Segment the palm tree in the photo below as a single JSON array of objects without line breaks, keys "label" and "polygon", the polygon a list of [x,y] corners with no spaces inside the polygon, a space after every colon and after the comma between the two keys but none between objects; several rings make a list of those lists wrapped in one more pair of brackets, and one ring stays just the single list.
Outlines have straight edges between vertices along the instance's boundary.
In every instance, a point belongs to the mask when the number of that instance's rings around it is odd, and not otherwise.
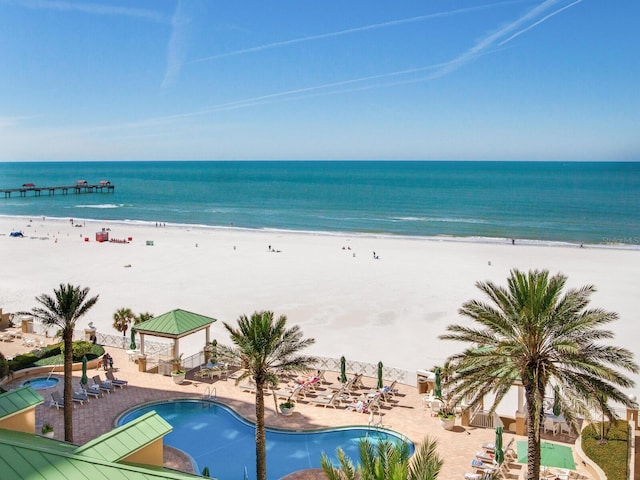
[{"label": "palm tree", "polygon": [[359,446],[360,462],[356,469],[351,461],[340,447],[336,450],[340,468],[334,467],[328,457],[323,453],[321,459],[321,464],[325,474],[329,480],[435,480],[438,476],[444,460],[437,453],[437,441],[428,437],[417,447],[414,456],[410,460],[410,452],[407,443],[398,443],[387,440],[379,442],[374,446],[369,439],[361,440]]},{"label": "palm tree", "polygon": [[59,289],[54,289],[54,296],[43,294],[36,297],[36,301],[41,305],[33,308],[30,312],[20,312],[41,320],[44,325],[54,325],[59,327],[64,346],[64,419],[65,441],[73,443],[73,419],[72,415],[73,403],[72,373],[73,355],[73,334],[77,320],[86,314],[98,301],[99,295],[88,298],[89,288],[83,288],[69,284],[61,284]]},{"label": "palm tree", "polygon": [[151,319],[155,316],[152,313],[148,312],[142,312],[135,316],[133,322],[134,320],[134,326]]},{"label": "palm tree", "polygon": [[119,332],[123,332],[123,345],[127,344],[126,343],[126,333],[130,325],[136,317],[130,308],[119,308],[113,315],[113,328]]},{"label": "palm tree", "polygon": [[[589,285],[563,292],[567,278],[560,273],[549,278],[549,272],[536,270],[524,273],[514,268],[508,280],[508,289],[489,282],[477,282],[477,287],[489,298],[489,303],[473,300],[464,303],[459,312],[462,316],[477,322],[477,326],[450,325],[442,339],[464,342],[470,345],[463,352],[449,358],[456,367],[456,375],[451,379],[450,391],[458,401],[466,397],[474,405],[490,392],[495,393],[495,401],[491,408],[492,413],[514,382],[520,381],[525,391],[528,445],[528,479],[539,479],[540,461],[540,426],[544,413],[543,403],[546,392],[557,386],[560,392],[562,411],[568,422],[576,429],[576,414],[591,418],[592,407],[599,397],[630,406],[630,400],[618,387],[629,388],[635,385],[633,381],[620,373],[620,368],[637,374],[639,368],[634,362],[632,352],[616,346],[600,344],[600,340],[613,338],[613,333],[600,327],[617,319],[618,314],[600,309],[588,309],[589,298],[596,288]],[[609,417],[614,418],[611,410],[606,404],[601,406]]]},{"label": "palm tree", "polygon": [[303,339],[303,334],[299,327],[286,328],[287,316],[281,316],[274,320],[274,314],[270,311],[253,312],[250,318],[243,314],[238,320],[238,327],[235,328],[224,322],[224,326],[230,335],[234,347],[219,346],[219,354],[246,367],[245,373],[236,380],[236,384],[249,376],[255,383],[256,388],[255,399],[256,425],[256,471],[258,480],[266,480],[266,445],[264,415],[264,391],[267,386],[276,386],[278,382],[278,375],[285,373],[300,372],[308,369],[316,358],[299,355],[299,351],[315,343],[315,339]]}]

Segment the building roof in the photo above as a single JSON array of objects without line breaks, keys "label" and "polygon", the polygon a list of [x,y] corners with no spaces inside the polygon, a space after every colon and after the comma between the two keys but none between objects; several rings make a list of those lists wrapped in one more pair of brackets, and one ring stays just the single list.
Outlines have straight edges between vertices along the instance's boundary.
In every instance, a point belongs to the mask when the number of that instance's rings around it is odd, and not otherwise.
[{"label": "building roof", "polygon": [[19,388],[0,394],[0,418],[2,418],[13,415],[44,402],[44,400],[42,396],[29,386],[24,386]]},{"label": "building roof", "polygon": [[180,338],[203,329],[217,321],[216,319],[180,309],[176,309],[141,323],[132,328],[137,332],[155,336],[171,338]]},{"label": "building roof", "polygon": [[[123,459],[164,436],[172,430],[171,426],[155,412],[150,412],[79,447],[73,444],[28,433],[0,428],[0,478],[8,478],[18,480],[94,480],[98,479],[121,480],[190,480],[201,478],[200,476],[153,466],[130,463],[118,463]],[[10,416],[39,404],[45,400],[28,385],[11,391],[0,394],[0,418]]]},{"label": "building roof", "polygon": [[83,445],[75,450],[76,454],[112,462],[117,462],[172,431],[172,427],[159,415],[152,411],[117,428]]},{"label": "building roof", "polygon": [[202,478],[199,476],[167,469],[151,468],[137,464],[133,464],[110,462],[97,458],[76,454],[64,447],[60,447],[61,442],[27,433],[0,429],[0,470],[3,478],[9,478],[13,480],[66,480],[70,479],[79,480],[92,480],[108,478],[110,480],[192,480]]}]

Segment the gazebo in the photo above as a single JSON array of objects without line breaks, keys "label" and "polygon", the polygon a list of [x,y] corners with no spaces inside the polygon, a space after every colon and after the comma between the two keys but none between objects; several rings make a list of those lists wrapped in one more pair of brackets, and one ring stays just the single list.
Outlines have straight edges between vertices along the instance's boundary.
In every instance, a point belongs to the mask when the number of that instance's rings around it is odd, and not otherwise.
[{"label": "gazebo", "polygon": [[144,339],[146,335],[174,339],[173,355],[176,359],[179,355],[179,339],[200,331],[206,328],[206,343],[210,343],[210,325],[218,320],[213,318],[179,309],[176,309],[133,326],[134,330],[140,335],[140,353],[144,356]]}]

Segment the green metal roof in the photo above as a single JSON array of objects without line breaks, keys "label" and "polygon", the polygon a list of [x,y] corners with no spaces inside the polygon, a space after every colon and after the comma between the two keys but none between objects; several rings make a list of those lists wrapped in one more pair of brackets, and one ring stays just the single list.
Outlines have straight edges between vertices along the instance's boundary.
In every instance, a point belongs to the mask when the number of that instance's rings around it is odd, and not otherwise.
[{"label": "green metal roof", "polygon": [[89,442],[75,450],[76,454],[111,462],[117,462],[172,431],[172,426],[155,412],[151,411]]},{"label": "green metal roof", "polygon": [[62,442],[22,432],[0,429],[0,477],[15,480],[95,480],[99,479],[118,480],[189,480],[200,479],[200,476],[177,471],[135,464],[109,462],[102,459],[84,455],[78,455],[74,453],[76,446]]},{"label": "green metal roof", "polygon": [[44,398],[30,386],[25,386],[0,394],[0,418],[12,415],[37,405],[44,402]]},{"label": "green metal roof", "polygon": [[157,336],[173,338],[179,338],[200,330],[206,327],[217,320],[213,318],[178,309],[176,309],[141,323],[134,326],[135,331],[146,334]]}]

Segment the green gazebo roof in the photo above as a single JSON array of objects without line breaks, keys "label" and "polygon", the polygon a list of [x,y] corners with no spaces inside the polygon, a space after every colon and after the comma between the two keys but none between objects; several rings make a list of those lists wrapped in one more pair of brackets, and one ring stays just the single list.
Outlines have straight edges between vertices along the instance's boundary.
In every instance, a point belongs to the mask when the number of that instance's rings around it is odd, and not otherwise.
[{"label": "green gazebo roof", "polygon": [[25,386],[0,394],[0,418],[9,416],[35,406],[43,402],[44,400],[42,396],[29,386]]},{"label": "green gazebo roof", "polygon": [[180,338],[205,328],[217,320],[213,318],[198,314],[179,309],[176,309],[159,316],[134,326],[135,331],[139,333],[162,337],[173,338]]}]

